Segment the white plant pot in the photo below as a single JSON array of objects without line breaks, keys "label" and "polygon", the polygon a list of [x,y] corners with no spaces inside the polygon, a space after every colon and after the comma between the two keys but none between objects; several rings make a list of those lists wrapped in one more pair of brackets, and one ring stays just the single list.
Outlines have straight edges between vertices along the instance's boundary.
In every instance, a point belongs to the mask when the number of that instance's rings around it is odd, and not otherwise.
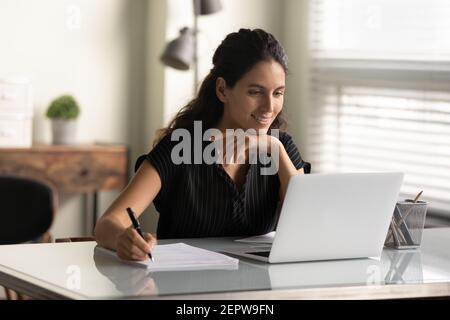
[{"label": "white plant pot", "polygon": [[52,119],[52,134],[53,144],[76,144],[76,135],[77,123],[76,119]]}]

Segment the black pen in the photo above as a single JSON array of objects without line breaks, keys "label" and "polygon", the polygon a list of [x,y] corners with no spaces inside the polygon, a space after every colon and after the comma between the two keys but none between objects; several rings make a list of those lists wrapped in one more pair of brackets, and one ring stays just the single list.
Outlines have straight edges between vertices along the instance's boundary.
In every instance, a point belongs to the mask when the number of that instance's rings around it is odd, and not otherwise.
[{"label": "black pen", "polygon": [[[129,208],[126,209],[131,221],[134,228],[143,239],[145,240],[145,239],[141,230],[139,221],[136,218],[134,213],[131,208],[127,207]],[[151,261],[154,261],[152,256],[150,252],[149,251],[148,255]]]}]

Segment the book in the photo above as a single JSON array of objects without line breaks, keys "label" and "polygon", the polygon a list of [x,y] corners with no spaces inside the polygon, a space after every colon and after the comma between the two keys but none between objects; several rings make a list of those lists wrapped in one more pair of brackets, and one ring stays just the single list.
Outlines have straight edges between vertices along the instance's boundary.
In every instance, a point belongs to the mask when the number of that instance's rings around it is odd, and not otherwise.
[{"label": "book", "polygon": [[188,245],[184,243],[174,243],[176,244],[156,245],[152,251],[153,263],[150,259],[139,261],[123,260],[117,256],[116,252],[99,246],[95,246],[94,254],[106,255],[122,263],[132,264],[141,267],[146,268],[151,271],[166,271],[189,270],[222,269],[238,269],[239,260],[220,253]]}]

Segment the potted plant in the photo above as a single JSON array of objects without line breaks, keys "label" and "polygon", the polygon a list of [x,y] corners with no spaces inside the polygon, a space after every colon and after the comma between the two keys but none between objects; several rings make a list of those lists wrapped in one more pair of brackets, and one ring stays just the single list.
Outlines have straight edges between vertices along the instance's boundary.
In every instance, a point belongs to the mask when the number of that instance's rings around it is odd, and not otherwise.
[{"label": "potted plant", "polygon": [[49,106],[46,113],[47,117],[51,119],[52,123],[52,138],[53,144],[74,144],[76,141],[76,121],[79,115],[80,111],[79,105],[72,95],[63,95],[52,101]]}]

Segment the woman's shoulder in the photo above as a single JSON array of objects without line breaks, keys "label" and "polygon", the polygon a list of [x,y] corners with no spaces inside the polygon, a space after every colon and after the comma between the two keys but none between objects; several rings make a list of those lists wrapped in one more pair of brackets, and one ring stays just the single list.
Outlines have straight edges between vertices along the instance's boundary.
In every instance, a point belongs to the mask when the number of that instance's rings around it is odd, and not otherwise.
[{"label": "woman's shoulder", "polygon": [[276,130],[278,131],[271,130],[271,135],[274,136],[279,139],[282,144],[286,146],[288,144],[293,143],[293,139],[291,135],[286,131],[282,130]]},{"label": "woman's shoulder", "polygon": [[[170,156],[171,150],[173,147],[173,141],[171,141],[170,134],[166,134],[156,139],[152,147],[150,147],[148,152],[144,154],[139,155],[136,161],[134,170],[137,171],[138,169],[144,161],[146,159],[150,160],[156,158],[160,159],[163,161],[167,161],[167,156]],[[152,163],[155,161],[151,161]]]}]

